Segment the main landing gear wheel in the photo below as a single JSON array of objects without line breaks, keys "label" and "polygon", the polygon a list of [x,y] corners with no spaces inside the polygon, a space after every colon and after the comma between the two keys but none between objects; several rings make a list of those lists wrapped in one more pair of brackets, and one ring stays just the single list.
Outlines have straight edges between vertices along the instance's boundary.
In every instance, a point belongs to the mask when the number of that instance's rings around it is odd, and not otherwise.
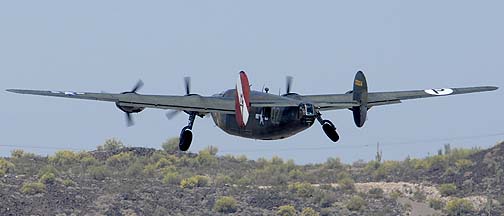
[{"label": "main landing gear wheel", "polygon": [[193,137],[192,130],[193,125],[196,115],[196,113],[195,112],[191,112],[189,117],[188,126],[184,127],[181,132],[179,140],[179,147],[180,151],[187,151],[189,148],[192,142]]},{"label": "main landing gear wheel", "polygon": [[331,141],[336,142],[339,140],[339,136],[336,130],[336,128],[332,122],[328,120],[323,120],[319,114],[317,118],[317,119],[322,126],[322,128],[325,133],[329,138]]},{"label": "main landing gear wheel", "polygon": [[187,126],[183,128],[180,135],[179,149],[182,151],[187,151],[189,148],[191,144],[193,136],[191,129]]}]

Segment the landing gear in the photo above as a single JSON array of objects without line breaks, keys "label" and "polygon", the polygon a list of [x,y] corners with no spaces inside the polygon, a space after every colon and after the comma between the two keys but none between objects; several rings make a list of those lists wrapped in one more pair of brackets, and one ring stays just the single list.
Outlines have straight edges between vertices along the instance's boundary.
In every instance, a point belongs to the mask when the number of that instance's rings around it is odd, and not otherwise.
[{"label": "landing gear", "polygon": [[189,112],[189,117],[188,126],[184,127],[181,132],[180,134],[179,143],[179,147],[180,151],[187,151],[189,148],[192,142],[193,137],[192,130],[193,125],[196,115],[196,113],[195,112],[191,112],[190,114]]},{"label": "landing gear", "polygon": [[324,120],[322,119],[320,113],[317,117],[317,119],[322,126],[322,128],[325,133],[331,140],[331,141],[336,142],[339,140],[339,136],[337,132],[336,133],[336,128],[332,122],[328,120]]}]

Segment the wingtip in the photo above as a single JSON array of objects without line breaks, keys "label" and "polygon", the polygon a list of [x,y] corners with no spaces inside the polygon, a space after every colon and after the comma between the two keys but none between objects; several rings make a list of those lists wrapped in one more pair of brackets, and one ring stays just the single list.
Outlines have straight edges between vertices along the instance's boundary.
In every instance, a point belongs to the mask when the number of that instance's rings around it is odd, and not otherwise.
[{"label": "wingtip", "polygon": [[6,89],[5,91],[9,92],[16,93],[16,90],[14,89]]}]

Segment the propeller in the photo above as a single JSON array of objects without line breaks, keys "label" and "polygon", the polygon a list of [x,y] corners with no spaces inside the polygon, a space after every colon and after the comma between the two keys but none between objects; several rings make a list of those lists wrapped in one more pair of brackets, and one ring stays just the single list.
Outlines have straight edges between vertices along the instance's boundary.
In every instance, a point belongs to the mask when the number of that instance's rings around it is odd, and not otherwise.
[{"label": "propeller", "polygon": [[130,127],[134,125],[134,121],[132,116],[131,113],[127,113],[127,111],[125,114],[127,127]]},{"label": "propeller", "polygon": [[191,85],[191,78],[189,77],[184,77],[184,83],[186,95],[190,95]]},{"label": "propeller", "polygon": [[[128,127],[130,127],[134,125],[134,121],[132,116],[132,112],[139,112],[144,109],[134,110],[128,111],[126,107],[118,107],[125,112],[126,123]],[[131,91],[125,92],[123,92],[123,94],[127,94],[130,93],[134,94],[143,87],[144,83],[142,80],[138,80],[134,87],[133,87]]]},{"label": "propeller", "polygon": [[291,89],[293,81],[293,77],[291,76],[287,76],[286,79],[286,94],[290,94],[291,93]]},{"label": "propeller", "polygon": [[135,93],[140,89],[142,88],[144,84],[142,80],[138,80],[138,81],[131,91],[129,92],[131,93]]},{"label": "propeller", "polygon": [[[192,95],[191,92],[191,78],[189,77],[184,77],[184,83],[185,95],[187,96]],[[172,110],[165,113],[166,117],[170,120],[174,118],[176,116],[182,111],[179,110]]]},{"label": "propeller", "polygon": [[178,110],[169,110],[171,111],[167,111],[165,115],[166,115],[166,117],[170,120],[174,118],[174,117],[180,113],[180,111]]}]

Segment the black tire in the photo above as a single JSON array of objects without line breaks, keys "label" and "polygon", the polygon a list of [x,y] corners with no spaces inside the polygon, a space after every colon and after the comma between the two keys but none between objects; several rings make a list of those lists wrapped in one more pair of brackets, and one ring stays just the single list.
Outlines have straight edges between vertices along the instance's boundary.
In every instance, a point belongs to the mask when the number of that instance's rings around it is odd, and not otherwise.
[{"label": "black tire", "polygon": [[333,123],[328,120],[324,120],[322,126],[323,130],[327,136],[332,140],[330,141],[337,142],[339,140],[339,136]]},{"label": "black tire", "polygon": [[179,147],[180,151],[187,151],[189,148],[191,144],[193,136],[191,129],[187,126],[183,128],[180,135]]}]

